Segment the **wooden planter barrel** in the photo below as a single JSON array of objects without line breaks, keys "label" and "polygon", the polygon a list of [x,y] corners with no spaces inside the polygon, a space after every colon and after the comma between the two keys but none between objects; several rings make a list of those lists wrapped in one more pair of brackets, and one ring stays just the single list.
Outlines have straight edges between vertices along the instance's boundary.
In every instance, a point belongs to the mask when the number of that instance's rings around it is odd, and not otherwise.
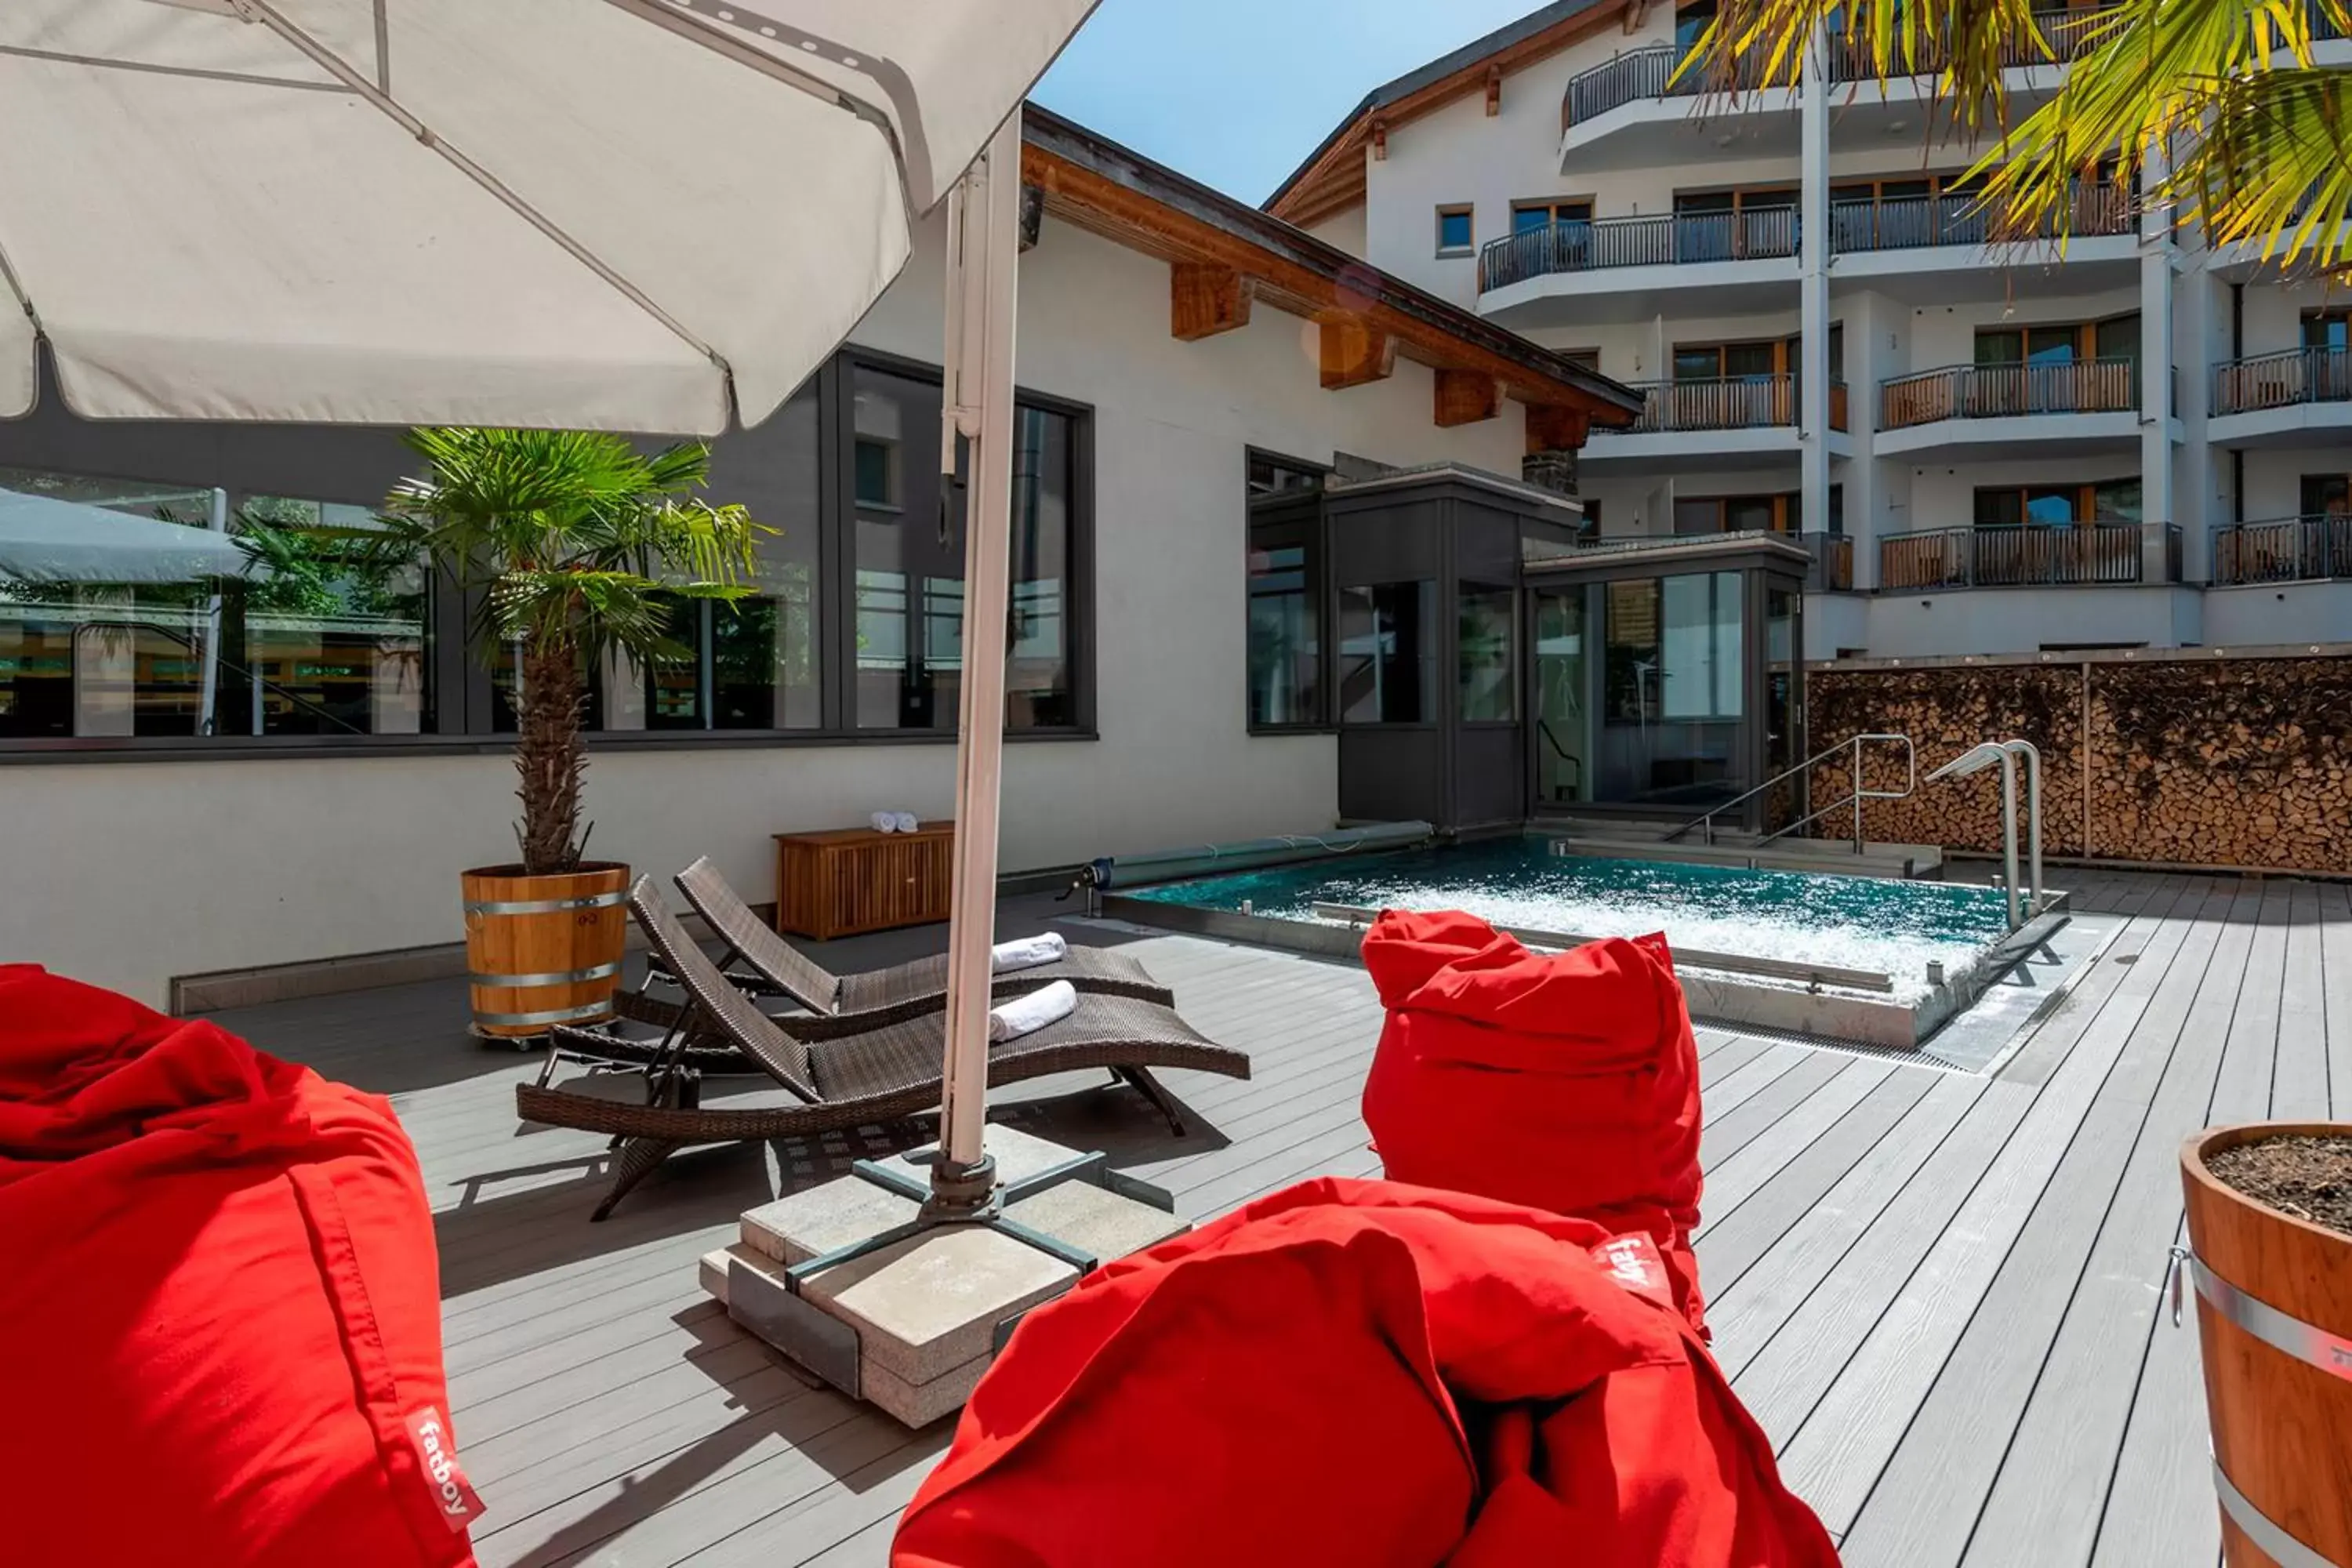
[{"label": "wooden planter barrel", "polygon": [[462,872],[468,966],[471,975],[472,1034],[494,1040],[526,1040],[544,1036],[556,1024],[586,1024],[610,1019],[625,946],[629,868],[617,863],[588,863],[573,873],[526,877],[518,866],[486,867]]},{"label": "wooden planter barrel", "polygon": [[2212,1176],[2205,1162],[2226,1149],[2278,1136],[2346,1136],[2352,1124],[2271,1122],[2208,1130],[2188,1139],[2181,1154],[2194,1286],[2226,1560],[2230,1568],[2352,1568],[2352,1239],[2254,1201]]}]

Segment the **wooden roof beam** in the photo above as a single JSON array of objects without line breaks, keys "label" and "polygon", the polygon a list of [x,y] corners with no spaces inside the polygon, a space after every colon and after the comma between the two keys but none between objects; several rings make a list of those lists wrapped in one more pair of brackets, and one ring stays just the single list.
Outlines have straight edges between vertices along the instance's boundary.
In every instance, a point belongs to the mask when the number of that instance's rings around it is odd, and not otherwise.
[{"label": "wooden roof beam", "polygon": [[1590,416],[1585,409],[1555,405],[1529,404],[1526,409],[1526,449],[1529,454],[1580,448],[1590,434]]},{"label": "wooden roof beam", "polygon": [[1433,373],[1434,423],[1440,427],[1452,427],[1493,418],[1499,415],[1503,386],[1494,376],[1477,372],[1440,368]]},{"label": "wooden roof beam", "polygon": [[1178,261],[1171,264],[1171,335],[1181,342],[1198,341],[1248,325],[1255,289],[1255,281],[1234,267],[1206,263]]},{"label": "wooden roof beam", "polygon": [[1340,390],[1385,379],[1392,374],[1396,356],[1397,340],[1390,333],[1352,314],[1333,315],[1318,321],[1320,384],[1326,390]]}]

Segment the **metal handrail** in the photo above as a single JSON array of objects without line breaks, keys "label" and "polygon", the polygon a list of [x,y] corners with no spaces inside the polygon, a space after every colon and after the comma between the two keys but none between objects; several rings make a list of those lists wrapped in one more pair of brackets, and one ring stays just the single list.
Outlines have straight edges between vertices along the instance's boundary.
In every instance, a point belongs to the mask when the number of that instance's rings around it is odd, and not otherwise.
[{"label": "metal handrail", "polygon": [[[2014,738],[2005,742],[1983,742],[1931,772],[1927,783],[1964,777],[1997,763],[2002,770],[2000,795],[2003,840],[2003,881],[2008,925],[2012,932],[2043,911],[2042,870],[2042,763],[2038,748],[2023,739]],[[2018,889],[2020,868],[2017,811],[2017,758],[2026,758],[2030,845],[2031,890],[2021,912]]]},{"label": "metal handrail", "polygon": [[[1714,818],[1849,750],[1853,752],[1852,776],[1854,784],[1852,795],[1764,837],[1759,843],[1769,842],[1851,803],[1853,818],[1853,839],[1855,854],[1864,853],[1863,803],[1869,799],[1903,799],[1914,792],[1917,783],[1916,752],[1910,736],[1901,733],[1861,733],[1851,737],[1770,777],[1759,785],[1666,833],[1659,842],[1674,843],[1694,828],[1703,829],[1705,844],[1712,847]],[[1862,785],[1862,745],[1868,741],[1898,743],[1904,747],[1906,760],[1906,783],[1900,791],[1865,790]]]}]

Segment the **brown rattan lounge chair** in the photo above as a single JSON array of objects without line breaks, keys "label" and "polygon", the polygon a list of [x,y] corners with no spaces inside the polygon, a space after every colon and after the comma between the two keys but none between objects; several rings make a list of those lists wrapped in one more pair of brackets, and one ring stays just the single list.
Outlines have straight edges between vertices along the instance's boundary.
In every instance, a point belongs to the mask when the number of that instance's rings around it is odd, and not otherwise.
[{"label": "brown rattan lounge chair", "polygon": [[[692,1144],[803,1136],[901,1119],[938,1107],[942,1094],[943,1015],[935,1013],[815,1040],[803,1034],[804,1016],[769,1017],[705,955],[663,903],[650,878],[638,879],[629,903],[656,957],[687,994],[686,1017],[664,1060],[648,1069],[650,1103],[629,1103],[535,1083],[517,1085],[518,1110],[529,1121],[611,1134],[622,1141],[614,1161],[614,1186],[593,1216],[601,1221],[633,1186],[677,1149]],[[1087,994],[1068,1017],[991,1048],[989,1080],[992,1086],[1066,1071],[1106,1068],[1140,1090],[1181,1135],[1181,1113],[1149,1069],[1180,1068],[1247,1079],[1248,1056],[1208,1041],[1164,1005],[1129,996]],[[802,1103],[740,1109],[705,1109],[698,1104],[698,1076],[683,1047],[702,1039],[721,1041],[799,1099]],[[557,1028],[553,1047],[594,1055],[602,1047],[591,1032]]]},{"label": "brown rattan lounge chair", "polygon": [[[870,972],[835,975],[794,948],[758,917],[705,857],[674,878],[682,895],[726,946],[717,964],[738,987],[759,996],[786,997],[814,1016],[795,1021],[795,1031],[811,1039],[836,1037],[938,1011],[944,1005],[948,958],[942,953]],[[1172,1006],[1173,994],[1131,957],[1106,949],[1071,946],[1060,962],[998,973],[991,985],[993,996],[1006,999],[1064,979],[1082,993],[1125,996]],[[620,1000],[622,1017],[667,1030],[679,1021],[681,1008],[643,991]],[[609,1032],[598,1032],[599,1053],[583,1042],[581,1055],[600,1055],[604,1060],[640,1063],[652,1059],[656,1045]],[[691,1047],[706,1070],[727,1070],[724,1047],[705,1044]],[[676,978],[656,956],[645,985],[676,984]],[[739,1058],[732,1070],[753,1070]]]}]

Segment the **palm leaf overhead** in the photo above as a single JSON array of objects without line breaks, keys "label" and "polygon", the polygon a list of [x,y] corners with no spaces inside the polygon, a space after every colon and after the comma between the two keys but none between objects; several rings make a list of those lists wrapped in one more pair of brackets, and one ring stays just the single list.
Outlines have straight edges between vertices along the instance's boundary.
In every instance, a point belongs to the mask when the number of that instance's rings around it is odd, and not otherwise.
[{"label": "palm leaf overhead", "polygon": [[752,521],[740,505],[713,505],[696,494],[707,482],[709,449],[695,442],[646,455],[618,436],[580,431],[453,428],[415,430],[408,443],[429,465],[424,476],[401,481],[387,501],[383,531],[370,537],[365,548],[393,561],[427,557],[461,587],[480,591],[473,636],[483,651],[518,644],[521,652],[515,691],[522,820],[517,827],[526,873],[548,875],[578,866],[585,837],[579,815],[585,755],[581,737],[587,673],[616,651],[641,664],[685,652],[671,634],[672,609],[682,599],[736,599],[750,593],[758,537],[774,532]]},{"label": "palm leaf overhead", "polygon": [[[2352,0],[2127,0],[2062,16],[2030,0],[1724,0],[1682,70],[1725,89],[1743,79],[1780,86],[1797,82],[1810,37],[1836,38],[1866,77],[1928,76],[1941,121],[1930,132],[1990,149],[1970,172],[1984,180],[1984,205],[2008,234],[2068,234],[2077,188],[2106,170],[2219,244],[2255,244],[2264,258],[2291,267],[2345,270],[2352,261],[2352,126],[2345,73],[2315,63],[2315,42],[2352,35]],[[2012,124],[2007,71],[2020,65],[2064,58],[2074,63],[2058,92]]]}]

